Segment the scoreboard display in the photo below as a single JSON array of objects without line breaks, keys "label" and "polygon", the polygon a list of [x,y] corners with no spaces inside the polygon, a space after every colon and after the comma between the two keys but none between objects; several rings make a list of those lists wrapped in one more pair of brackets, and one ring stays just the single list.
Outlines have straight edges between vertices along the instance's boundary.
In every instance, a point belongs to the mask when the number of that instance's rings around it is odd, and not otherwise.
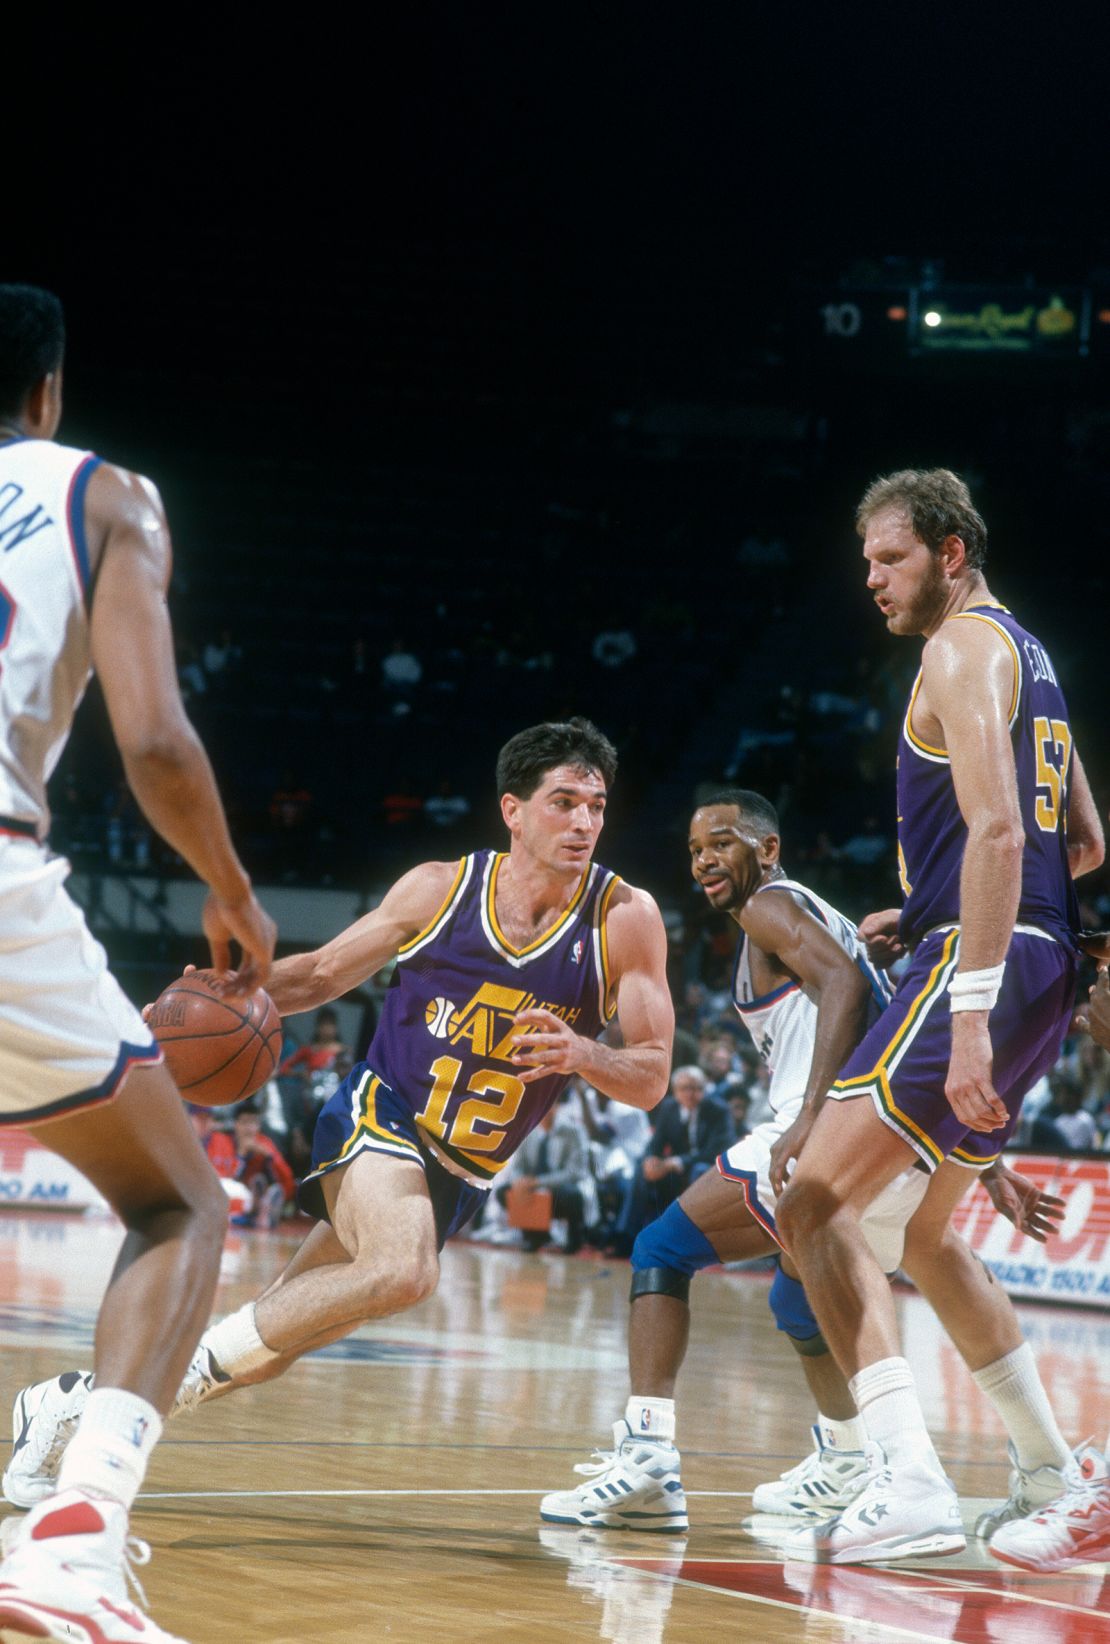
[{"label": "scoreboard display", "polygon": [[798,328],[817,363],[880,367],[933,356],[973,356],[1070,364],[1093,356],[1110,359],[1110,302],[1090,289],[1072,286],[907,285],[875,287],[841,287],[830,292],[815,289],[799,294]]}]

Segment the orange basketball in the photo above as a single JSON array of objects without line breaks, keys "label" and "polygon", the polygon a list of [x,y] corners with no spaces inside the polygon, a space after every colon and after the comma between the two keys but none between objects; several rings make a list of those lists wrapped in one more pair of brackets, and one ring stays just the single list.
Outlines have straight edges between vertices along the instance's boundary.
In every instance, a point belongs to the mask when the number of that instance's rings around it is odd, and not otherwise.
[{"label": "orange basketball", "polygon": [[276,1069],[282,1045],[281,1021],[272,1000],[262,988],[244,998],[222,998],[214,985],[218,972],[196,969],[165,988],[149,1012],[148,1023],[163,1051],[166,1064],[185,1101],[210,1108],[238,1103],[256,1093]]}]

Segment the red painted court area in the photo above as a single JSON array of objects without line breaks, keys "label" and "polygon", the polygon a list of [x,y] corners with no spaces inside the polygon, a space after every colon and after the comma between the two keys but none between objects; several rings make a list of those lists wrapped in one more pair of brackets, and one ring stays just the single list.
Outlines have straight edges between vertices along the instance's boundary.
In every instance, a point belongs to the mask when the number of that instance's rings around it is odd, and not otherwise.
[{"label": "red painted court area", "polygon": [[986,1570],[938,1573],[932,1569],[892,1569],[733,1561],[620,1558],[614,1562],[679,1582],[734,1595],[760,1604],[869,1624],[884,1641],[916,1640],[939,1644],[1110,1644],[1110,1576],[1102,1569],[1039,1576],[1016,1571]]}]

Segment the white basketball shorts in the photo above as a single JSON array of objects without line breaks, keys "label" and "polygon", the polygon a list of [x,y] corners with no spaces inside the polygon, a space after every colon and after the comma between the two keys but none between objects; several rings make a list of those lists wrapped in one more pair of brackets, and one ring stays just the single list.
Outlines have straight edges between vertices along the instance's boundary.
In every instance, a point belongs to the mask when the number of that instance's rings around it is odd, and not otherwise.
[{"label": "white basketball shorts", "polygon": [[[759,1125],[717,1159],[717,1168],[724,1178],[739,1184],[750,1212],[782,1248],[775,1221],[776,1198],[770,1183],[771,1149],[801,1111],[802,1097],[786,1103],[769,1121]],[[893,1274],[901,1264],[906,1226],[917,1209],[929,1185],[929,1175],[910,1166],[873,1200],[861,1220],[861,1231],[884,1273]]]},{"label": "white basketball shorts", "polygon": [[145,1022],[108,971],[105,951],[89,932],[82,913],[63,888],[70,864],[31,839],[0,839],[0,1125],[34,1124],[112,1099],[133,1064],[158,1062],[162,1055]]}]

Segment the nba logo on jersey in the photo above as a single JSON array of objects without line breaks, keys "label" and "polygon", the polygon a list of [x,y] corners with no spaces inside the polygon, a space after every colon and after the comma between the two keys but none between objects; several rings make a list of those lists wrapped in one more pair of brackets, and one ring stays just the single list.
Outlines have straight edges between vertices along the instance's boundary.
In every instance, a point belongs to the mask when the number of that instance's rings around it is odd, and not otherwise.
[{"label": "nba logo on jersey", "polygon": [[574,944],[571,953],[572,962],[577,966],[581,961],[584,949],[584,943],[582,939],[577,939]]}]

